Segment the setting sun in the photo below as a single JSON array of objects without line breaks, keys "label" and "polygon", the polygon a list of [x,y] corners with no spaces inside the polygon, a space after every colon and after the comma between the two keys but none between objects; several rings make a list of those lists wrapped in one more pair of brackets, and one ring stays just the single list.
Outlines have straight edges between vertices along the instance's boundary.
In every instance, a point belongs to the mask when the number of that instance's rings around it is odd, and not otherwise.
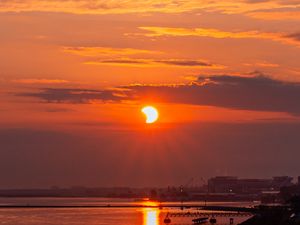
[{"label": "setting sun", "polygon": [[159,117],[159,114],[156,108],[152,106],[145,106],[147,107],[143,107],[141,111],[145,114],[146,118],[146,122],[147,124],[151,124],[157,121]]}]

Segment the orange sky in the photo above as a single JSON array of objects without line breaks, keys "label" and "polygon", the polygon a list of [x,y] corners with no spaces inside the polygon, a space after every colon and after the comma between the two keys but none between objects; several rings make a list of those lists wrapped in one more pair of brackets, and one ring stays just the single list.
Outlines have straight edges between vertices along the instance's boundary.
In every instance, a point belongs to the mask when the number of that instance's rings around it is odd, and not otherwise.
[{"label": "orange sky", "polygon": [[[149,0],[113,0],[109,1],[79,0],[62,1],[56,0],[0,0],[0,129],[16,129],[43,130],[85,136],[89,133],[100,135],[108,132],[145,133],[150,132],[140,111],[141,107],[149,104],[157,107],[160,112],[160,118],[157,124],[150,129],[158,130],[173,134],[180,127],[205,123],[220,124],[241,124],[247,126],[258,124],[287,124],[298,123],[300,108],[296,102],[300,94],[300,0],[167,0],[163,1]],[[196,148],[199,144],[196,139],[189,137],[188,142]],[[226,170],[221,168],[221,175]],[[180,142],[176,148],[180,149]]]}]

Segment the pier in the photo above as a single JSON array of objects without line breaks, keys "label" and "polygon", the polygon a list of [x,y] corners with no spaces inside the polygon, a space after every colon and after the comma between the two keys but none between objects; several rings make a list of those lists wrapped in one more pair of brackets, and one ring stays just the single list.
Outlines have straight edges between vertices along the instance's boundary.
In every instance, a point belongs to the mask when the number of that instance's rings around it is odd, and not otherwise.
[{"label": "pier", "polygon": [[166,215],[168,215],[168,217],[194,217],[198,218],[203,217],[231,217],[229,218],[236,217],[250,217],[254,215],[251,213],[246,213],[228,212],[170,212]]}]

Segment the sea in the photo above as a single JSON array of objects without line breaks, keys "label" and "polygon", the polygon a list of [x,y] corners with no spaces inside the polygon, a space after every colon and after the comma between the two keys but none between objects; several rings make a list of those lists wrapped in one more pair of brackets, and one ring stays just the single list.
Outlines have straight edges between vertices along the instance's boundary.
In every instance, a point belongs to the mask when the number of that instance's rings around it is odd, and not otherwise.
[{"label": "sea", "polygon": [[[62,206],[66,205],[71,206],[121,205],[127,206],[134,205],[141,205],[144,207],[138,208],[130,208],[126,207],[122,208],[72,208],[22,208],[10,208],[0,207],[0,224],[11,225],[165,225],[164,220],[167,214],[176,212],[185,213],[202,212],[196,209],[173,209],[166,207],[160,208],[149,208],[149,205],[158,204],[145,199],[138,200],[128,199],[104,198],[0,198],[0,206],[12,205],[25,206]],[[234,206],[245,206],[250,207],[258,203],[248,202],[208,202],[207,205]],[[189,225],[193,224],[192,217],[171,217],[171,224],[178,225]],[[172,204],[195,204],[204,205],[204,202],[164,202],[165,205]],[[217,217],[217,224],[230,224],[229,218],[225,217]],[[238,224],[248,219],[250,217],[234,217],[234,224]]]}]

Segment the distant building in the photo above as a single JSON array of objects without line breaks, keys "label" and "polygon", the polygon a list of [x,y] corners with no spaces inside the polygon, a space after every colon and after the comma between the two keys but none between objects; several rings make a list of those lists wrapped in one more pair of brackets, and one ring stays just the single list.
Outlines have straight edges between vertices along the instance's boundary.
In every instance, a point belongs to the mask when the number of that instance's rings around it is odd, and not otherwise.
[{"label": "distant building", "polygon": [[210,178],[208,181],[208,191],[211,193],[229,193],[233,191],[236,187],[238,182],[238,178],[233,176],[217,176],[219,177]]},{"label": "distant building", "polygon": [[279,191],[281,187],[289,186],[293,185],[292,182],[293,178],[287,176],[273,177],[273,179],[240,179],[236,177],[232,176],[218,176],[208,180],[208,189],[210,193],[228,193],[251,194],[255,194],[260,193],[264,191]]},{"label": "distant building", "polygon": [[291,186],[293,185],[292,180],[293,182],[293,178],[288,176],[276,176],[278,177],[273,177],[273,185],[275,189],[281,189],[279,188],[287,186]]}]

